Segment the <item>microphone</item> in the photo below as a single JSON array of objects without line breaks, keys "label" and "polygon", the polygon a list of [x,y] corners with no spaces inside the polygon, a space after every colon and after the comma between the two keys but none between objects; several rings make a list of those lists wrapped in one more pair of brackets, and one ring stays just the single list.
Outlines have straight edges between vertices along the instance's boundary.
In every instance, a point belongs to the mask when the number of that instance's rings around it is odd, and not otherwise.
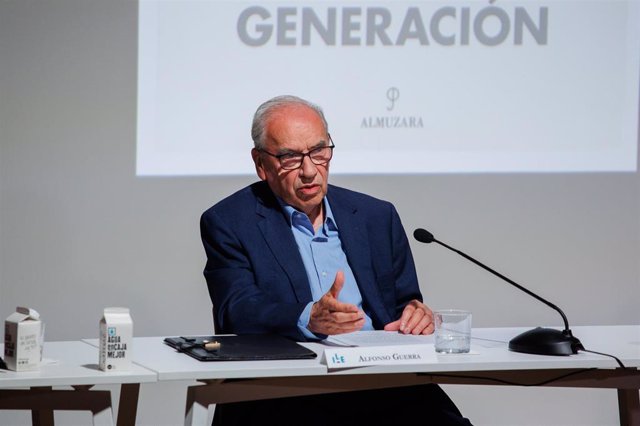
[{"label": "microphone", "polygon": [[555,329],[543,328],[539,327],[525,332],[513,338],[509,343],[509,350],[517,352],[546,355],[566,355],[577,354],[579,350],[584,350],[582,343],[572,335],[566,315],[560,308],[538,295],[466,254],[436,239],[431,232],[424,229],[419,228],[414,231],[414,238],[418,241],[427,244],[434,242],[458,254],[477,265],[507,282],[522,291],[542,302],[558,312],[561,316],[564,322],[564,330],[560,331]]}]

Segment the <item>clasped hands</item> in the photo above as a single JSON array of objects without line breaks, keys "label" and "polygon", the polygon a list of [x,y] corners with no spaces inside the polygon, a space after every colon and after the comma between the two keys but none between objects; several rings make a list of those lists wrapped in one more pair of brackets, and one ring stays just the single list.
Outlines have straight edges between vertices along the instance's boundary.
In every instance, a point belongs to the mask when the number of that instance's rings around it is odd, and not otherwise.
[{"label": "clasped hands", "polygon": [[[312,332],[320,334],[331,335],[353,332],[361,329],[365,322],[365,313],[352,304],[340,302],[338,296],[344,285],[344,275],[342,271],[338,271],[332,287],[312,306],[308,327]],[[385,325],[384,331],[397,331],[405,334],[426,335],[433,333],[434,328],[432,311],[423,303],[414,299],[406,305],[400,318]]]}]

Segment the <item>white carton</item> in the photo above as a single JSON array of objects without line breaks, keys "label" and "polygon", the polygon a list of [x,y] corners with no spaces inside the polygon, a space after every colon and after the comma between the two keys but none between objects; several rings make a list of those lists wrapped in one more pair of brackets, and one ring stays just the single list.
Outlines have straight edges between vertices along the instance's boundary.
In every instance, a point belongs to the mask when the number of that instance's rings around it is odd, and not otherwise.
[{"label": "white carton", "polygon": [[131,358],[133,331],[133,324],[128,308],[122,308],[112,307],[104,309],[104,314],[100,322],[99,368],[104,371],[123,370],[127,370],[131,368]]},{"label": "white carton", "polygon": [[42,351],[44,332],[44,326],[37,311],[23,307],[17,307],[16,312],[10,315],[5,321],[4,358],[8,369],[15,371],[30,371],[39,369],[42,358]]}]

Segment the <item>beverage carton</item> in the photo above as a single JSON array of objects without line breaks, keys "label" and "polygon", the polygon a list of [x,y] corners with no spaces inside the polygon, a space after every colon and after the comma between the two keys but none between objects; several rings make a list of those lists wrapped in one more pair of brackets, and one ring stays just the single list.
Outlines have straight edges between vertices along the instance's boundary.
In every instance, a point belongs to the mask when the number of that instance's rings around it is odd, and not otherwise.
[{"label": "beverage carton", "polygon": [[99,325],[100,330],[99,349],[99,368],[104,371],[127,370],[131,368],[131,356],[133,332],[133,324],[128,308],[122,308],[113,307],[104,309],[104,313]]},{"label": "beverage carton", "polygon": [[30,371],[39,369],[42,358],[42,351],[44,336],[44,325],[40,319],[39,313],[33,309],[22,307],[17,307],[15,312],[6,319],[5,324],[4,357],[8,369],[15,371]]}]

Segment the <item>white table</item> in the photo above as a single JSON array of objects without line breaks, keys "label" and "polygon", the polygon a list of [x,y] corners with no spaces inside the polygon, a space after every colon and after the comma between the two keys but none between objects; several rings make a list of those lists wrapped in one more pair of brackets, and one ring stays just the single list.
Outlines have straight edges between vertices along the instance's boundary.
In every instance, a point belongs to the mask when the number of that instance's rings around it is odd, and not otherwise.
[{"label": "white table", "polygon": [[[225,397],[226,389],[218,386],[230,379],[248,379],[252,380],[277,377],[284,378],[290,378],[304,376],[319,376],[327,374],[327,368],[316,359],[304,360],[297,360],[214,362],[201,362],[185,354],[179,352],[163,343],[163,337],[136,337],[133,343],[133,359],[135,363],[157,373],[158,381],[175,380],[195,380],[200,381],[212,387],[200,385],[189,387],[187,397],[186,424],[205,424],[208,416],[208,405],[220,402],[226,402]],[[254,400],[272,397],[278,391],[272,388],[266,393],[258,384],[258,392],[243,388],[244,395],[239,399],[233,398],[230,400]],[[86,339],[85,342],[97,348],[99,339]],[[285,395],[289,394],[286,389],[282,389]]]},{"label": "white table", "polygon": [[[140,383],[155,382],[158,377],[155,373],[135,364],[130,371],[120,371],[104,372],[98,369],[98,349],[79,341],[68,341],[64,342],[44,342],[43,358],[57,361],[54,363],[42,365],[38,371],[20,372],[0,370],[0,409],[13,409],[32,410],[32,422],[37,425],[53,425],[53,410],[87,410],[92,412],[94,425],[112,425],[113,421],[110,391],[90,390],[94,385],[105,384],[120,384],[121,388],[117,424],[120,426],[135,425],[135,421]],[[51,389],[55,386],[72,386],[73,390]],[[4,352],[3,344],[0,344],[0,353]]]},{"label": "white table", "polygon": [[[349,390],[370,389],[432,383],[610,388],[618,390],[619,410],[622,425],[640,425],[640,405],[638,401],[638,390],[640,386],[640,326],[595,326],[573,328],[574,335],[579,338],[587,349],[614,354],[629,368],[622,370],[612,358],[586,353],[569,356],[545,356],[508,352],[507,342],[527,328],[491,328],[473,330],[472,351],[478,354],[438,355],[435,360],[416,365],[376,366],[330,371],[319,361],[325,346],[315,343],[303,343],[320,355],[314,360],[242,362],[200,362],[165,345],[160,337],[134,338],[133,357],[135,362],[157,373],[159,381],[166,380],[195,379],[204,384],[188,387],[185,424],[205,424],[208,404],[263,399],[287,396],[320,394]],[[97,346],[97,338],[86,342]]]}]

